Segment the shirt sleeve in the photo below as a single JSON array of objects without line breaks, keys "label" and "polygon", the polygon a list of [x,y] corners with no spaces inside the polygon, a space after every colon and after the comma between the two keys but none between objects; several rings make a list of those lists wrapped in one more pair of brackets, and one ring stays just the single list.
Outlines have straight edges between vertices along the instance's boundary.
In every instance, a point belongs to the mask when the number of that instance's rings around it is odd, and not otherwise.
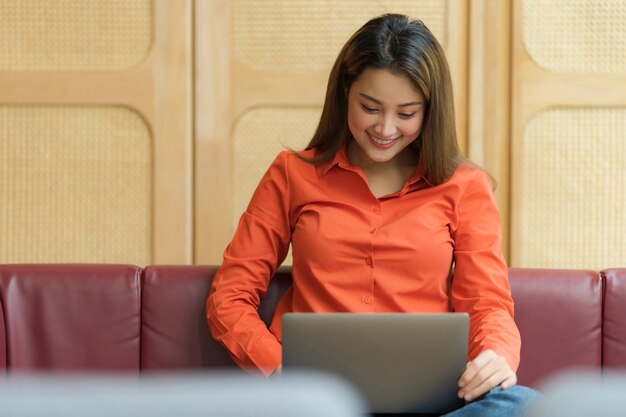
[{"label": "shirt sleeve", "polygon": [[257,370],[268,376],[281,364],[281,345],[258,315],[259,304],[266,292],[271,278],[287,254],[291,233],[289,218],[289,190],[287,170],[287,154],[283,151],[272,164],[258,185],[248,206],[241,218],[233,238],[225,251],[223,261],[214,278],[206,304],[207,321],[213,337],[223,345],[237,364],[243,368],[253,372]]},{"label": "shirt sleeve", "polygon": [[514,308],[508,280],[508,269],[501,252],[501,229],[499,216],[492,190],[492,184],[487,174],[479,170],[475,170],[476,174],[469,182],[457,206],[457,228],[453,231],[455,267],[451,290],[452,300],[455,311],[470,313],[469,358],[471,360],[484,350],[491,349],[504,357],[515,372],[519,366],[521,344],[520,335],[514,320]]}]

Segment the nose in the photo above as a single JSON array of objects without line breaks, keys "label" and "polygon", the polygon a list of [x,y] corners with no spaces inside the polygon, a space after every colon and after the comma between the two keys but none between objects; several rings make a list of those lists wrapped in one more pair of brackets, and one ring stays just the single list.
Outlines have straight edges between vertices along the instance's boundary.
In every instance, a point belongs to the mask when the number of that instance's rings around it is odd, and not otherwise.
[{"label": "nose", "polygon": [[393,119],[392,115],[381,114],[379,120],[378,120],[374,130],[377,135],[382,138],[390,138],[395,136],[397,130],[394,119]]}]

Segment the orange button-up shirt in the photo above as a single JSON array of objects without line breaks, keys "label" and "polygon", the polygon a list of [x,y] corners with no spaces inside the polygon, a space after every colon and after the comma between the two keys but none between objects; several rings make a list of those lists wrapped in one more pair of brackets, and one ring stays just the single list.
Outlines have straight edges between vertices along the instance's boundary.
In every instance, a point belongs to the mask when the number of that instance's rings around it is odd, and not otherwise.
[{"label": "orange button-up shirt", "polygon": [[[317,166],[304,161],[286,151],[279,154],[262,179],[240,221],[234,237],[225,252],[223,262],[215,277],[207,303],[207,318],[213,336],[225,346],[239,365],[245,368],[257,368],[267,376],[281,364],[281,316],[287,312],[466,312],[470,315],[469,360],[489,348],[506,358],[512,369],[516,370],[519,362],[520,336],[513,319],[513,303],[508,282],[507,267],[501,254],[500,222],[489,178],[483,171],[468,164],[459,167],[447,181],[437,186],[430,186],[422,176],[420,166],[398,192],[378,198],[371,193],[363,172],[348,161],[344,146],[332,160]],[[287,254],[291,242],[293,256],[292,273],[293,285],[279,301],[270,328],[266,327],[257,314],[259,304],[275,271]],[[304,155],[313,156],[313,151],[305,151]]]}]

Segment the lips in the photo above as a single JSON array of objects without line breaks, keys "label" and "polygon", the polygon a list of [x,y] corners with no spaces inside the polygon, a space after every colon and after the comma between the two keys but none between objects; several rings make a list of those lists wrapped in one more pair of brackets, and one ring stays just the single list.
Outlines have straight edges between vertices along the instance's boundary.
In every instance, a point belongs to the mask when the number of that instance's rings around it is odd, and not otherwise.
[{"label": "lips", "polygon": [[372,143],[376,146],[380,148],[387,148],[393,145],[399,138],[399,137],[389,139],[385,139],[377,137],[374,136],[368,133],[368,135]]}]

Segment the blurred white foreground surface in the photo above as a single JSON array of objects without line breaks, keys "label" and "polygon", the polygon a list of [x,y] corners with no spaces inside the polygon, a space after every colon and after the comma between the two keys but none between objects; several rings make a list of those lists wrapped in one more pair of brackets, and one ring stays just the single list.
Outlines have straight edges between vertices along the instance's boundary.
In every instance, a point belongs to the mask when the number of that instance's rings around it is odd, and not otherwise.
[{"label": "blurred white foreground surface", "polygon": [[569,372],[557,376],[548,380],[539,390],[545,395],[531,410],[530,417],[626,417],[626,373],[606,373],[601,377],[595,374]]},{"label": "blurred white foreground surface", "polygon": [[305,373],[286,376],[279,380],[267,380],[240,374],[236,375],[222,372],[213,372],[206,374],[177,374],[124,377],[111,375],[14,375],[0,381],[0,415],[15,417],[68,417],[72,416],[91,417],[153,417],[260,416],[285,417],[290,416],[361,417],[366,413],[364,400],[352,387],[341,381],[326,375]]}]

